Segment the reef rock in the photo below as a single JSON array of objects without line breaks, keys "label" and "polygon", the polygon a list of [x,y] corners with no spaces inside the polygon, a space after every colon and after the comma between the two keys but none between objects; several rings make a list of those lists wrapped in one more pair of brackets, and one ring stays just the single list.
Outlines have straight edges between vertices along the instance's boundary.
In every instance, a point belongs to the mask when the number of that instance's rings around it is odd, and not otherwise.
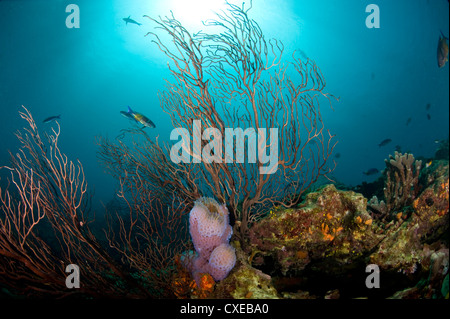
[{"label": "reef rock", "polygon": [[336,274],[352,263],[366,252],[374,248],[383,237],[367,211],[367,199],[360,194],[350,191],[341,191],[336,189],[334,185],[327,185],[321,189],[307,195],[305,200],[299,208],[274,210],[265,218],[251,228],[250,233],[250,242],[253,250],[250,258],[252,265],[264,268],[264,264],[273,269],[279,269],[283,275],[289,274],[294,275],[303,270],[313,260],[324,260],[323,270]]},{"label": "reef rock", "polygon": [[[379,265],[381,271],[393,271],[400,272],[410,277],[425,277],[428,284],[432,286],[435,291],[439,290],[442,285],[443,280],[448,271],[449,257],[448,243],[449,207],[449,186],[448,161],[441,161],[423,178],[427,186],[413,202],[412,206],[413,211],[410,217],[405,220],[390,221],[396,225],[388,231],[385,238],[370,256],[370,262]],[[417,288],[410,291],[417,292]],[[403,293],[395,296],[403,296]],[[399,216],[403,215],[400,211]]]},{"label": "reef rock", "polygon": [[[236,256],[236,264],[227,277],[216,283],[214,290],[209,289],[207,278],[202,293],[214,298],[356,298],[382,297],[387,298],[448,298],[449,236],[449,168],[448,161],[438,159],[422,170],[417,190],[408,203],[395,209],[374,211],[363,195],[352,191],[337,190],[334,185],[328,185],[306,195],[304,200],[298,207],[287,209],[276,207],[250,228],[248,245],[242,250],[238,241],[232,243]],[[368,289],[365,284],[368,264],[376,264],[380,271],[382,289]]]},{"label": "reef rock", "polygon": [[214,298],[256,299],[276,299],[281,298],[273,284],[271,276],[264,273],[261,270],[251,267],[248,262],[248,257],[241,249],[238,240],[232,243],[236,248],[237,261],[235,267],[228,276],[228,277],[218,283],[215,290],[214,294]]}]

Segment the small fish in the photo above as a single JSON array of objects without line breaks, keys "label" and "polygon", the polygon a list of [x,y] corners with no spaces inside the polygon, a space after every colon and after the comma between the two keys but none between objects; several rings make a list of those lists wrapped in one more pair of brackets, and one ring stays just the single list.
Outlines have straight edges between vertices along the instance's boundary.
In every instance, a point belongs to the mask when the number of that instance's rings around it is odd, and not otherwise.
[{"label": "small fish", "polygon": [[389,139],[386,139],[380,142],[381,143],[377,146],[381,147],[386,145],[390,143],[392,140],[388,138]]},{"label": "small fish", "polygon": [[430,160],[430,161],[426,163],[426,168],[430,167],[432,164],[432,160]]},{"label": "small fish", "polygon": [[124,116],[128,118],[132,119],[141,124],[145,127],[155,128],[156,127],[154,123],[152,121],[142,114],[134,111],[128,106],[128,112],[121,111],[120,113]]},{"label": "small fish", "polygon": [[409,117],[406,122],[406,126],[407,126],[411,123],[412,119],[413,118]]},{"label": "small fish", "polygon": [[427,117],[428,118],[426,119],[431,120],[431,116],[428,112]]},{"label": "small fish", "polygon": [[58,119],[60,119],[60,116],[62,115],[58,115],[56,116],[51,116],[43,120],[43,123],[49,123]]},{"label": "small fish", "polygon": [[336,153],[334,157],[338,159],[339,157],[340,159],[341,155],[340,153]]},{"label": "small fish", "polygon": [[449,50],[448,45],[446,41],[448,38],[443,35],[442,30],[441,32],[441,36],[439,37],[437,53],[438,65],[439,68],[443,68],[448,60],[448,56]]},{"label": "small fish", "polygon": [[136,21],[130,18],[132,16],[127,17],[129,18],[123,18],[123,19],[126,23],[126,25],[129,23],[135,24],[140,26],[142,24],[140,23],[139,23]]},{"label": "small fish", "polygon": [[426,110],[429,110],[431,108],[431,104],[429,103],[427,103],[426,106]]},{"label": "small fish", "polygon": [[379,170],[376,168],[372,168],[367,171],[363,172],[363,174],[370,176],[368,175],[373,175],[379,173]]}]

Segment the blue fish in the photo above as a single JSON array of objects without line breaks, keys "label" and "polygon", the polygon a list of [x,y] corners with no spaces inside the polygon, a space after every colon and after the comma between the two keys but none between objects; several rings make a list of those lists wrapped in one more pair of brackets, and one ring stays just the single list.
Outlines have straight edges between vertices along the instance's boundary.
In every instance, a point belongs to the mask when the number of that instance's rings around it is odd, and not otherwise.
[{"label": "blue fish", "polygon": [[60,116],[62,115],[58,115],[56,116],[51,116],[43,120],[43,123],[49,123],[58,119],[60,119]]}]

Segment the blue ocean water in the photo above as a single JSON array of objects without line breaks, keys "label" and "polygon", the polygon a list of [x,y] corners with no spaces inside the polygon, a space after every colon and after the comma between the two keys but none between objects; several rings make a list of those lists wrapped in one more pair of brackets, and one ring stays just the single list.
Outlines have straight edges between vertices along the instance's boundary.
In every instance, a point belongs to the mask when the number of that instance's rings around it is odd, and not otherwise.
[{"label": "blue ocean water", "polygon": [[[41,123],[46,117],[61,114],[60,148],[72,160],[82,161],[89,186],[95,190],[94,206],[112,199],[117,187],[116,181],[106,173],[97,159],[96,137],[104,136],[112,139],[131,124],[118,112],[126,110],[128,105],[149,117],[156,125],[155,129],[146,129],[150,137],[168,140],[172,127],[169,116],[160,109],[157,92],[164,89],[164,79],[170,79],[166,58],[145,34],[156,29],[143,14],[155,17],[168,15],[171,11],[192,33],[202,29],[201,20],[214,18],[214,12],[225,8],[224,1],[176,0],[51,0],[0,0],[0,166],[10,163],[8,151],[17,152],[18,143],[14,133],[27,124],[17,115],[23,104],[31,112],[42,131],[50,130],[56,123]],[[371,168],[384,169],[384,159],[393,153],[397,145],[416,156],[432,157],[437,147],[435,140],[448,139],[449,121],[449,67],[438,68],[436,55],[439,34],[449,35],[448,0],[311,1],[293,0],[253,0],[253,8],[249,13],[260,25],[266,37],[279,39],[284,43],[286,60],[296,50],[300,50],[319,65],[327,84],[326,91],[338,97],[331,108],[326,105],[322,107],[325,125],[336,136],[338,143],[335,150],[337,165],[332,177],[348,185],[357,185],[364,181],[373,181],[378,175],[367,176],[362,173]],[[75,2],[80,9],[80,28],[66,28],[66,19],[69,14],[65,8]],[[380,9],[380,28],[368,28],[366,6],[375,3]],[[127,24],[122,19],[129,16],[143,25]],[[377,145],[388,137],[392,142],[382,147]],[[243,1],[230,1],[239,4]]]}]

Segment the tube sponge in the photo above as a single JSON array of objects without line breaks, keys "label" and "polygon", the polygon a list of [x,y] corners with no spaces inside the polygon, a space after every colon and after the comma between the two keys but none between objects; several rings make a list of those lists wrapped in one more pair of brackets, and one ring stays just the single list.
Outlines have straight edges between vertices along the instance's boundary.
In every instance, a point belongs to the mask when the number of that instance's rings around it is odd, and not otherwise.
[{"label": "tube sponge", "polygon": [[230,270],[235,266],[236,258],[235,249],[227,243],[223,243],[215,248],[211,254],[209,260],[209,272],[213,278],[217,281],[221,280],[227,277]]},{"label": "tube sponge", "polygon": [[234,266],[236,261],[235,249],[228,244],[232,234],[232,229],[229,223],[229,213],[227,208],[224,204],[220,205],[217,201],[211,198],[202,197],[194,202],[194,206],[190,213],[189,220],[190,226],[189,226],[191,237],[197,254],[188,266],[196,279],[198,278],[200,273],[208,273],[216,280],[223,280]]},{"label": "tube sponge", "polygon": [[195,249],[199,255],[207,261],[213,249],[220,245],[222,243],[228,243],[229,240],[232,234],[232,230],[229,224],[229,212],[225,205],[220,205],[212,198],[203,197],[195,201],[193,209],[191,210],[189,219],[190,223],[190,233]]}]

